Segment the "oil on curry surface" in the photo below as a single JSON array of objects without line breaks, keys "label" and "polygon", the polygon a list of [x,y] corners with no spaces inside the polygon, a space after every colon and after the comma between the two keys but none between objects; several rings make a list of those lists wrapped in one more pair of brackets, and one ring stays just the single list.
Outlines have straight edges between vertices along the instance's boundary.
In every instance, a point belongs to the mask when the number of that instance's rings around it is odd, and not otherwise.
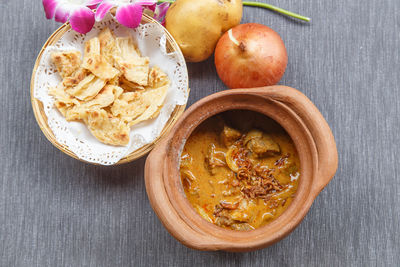
[{"label": "oil on curry surface", "polygon": [[263,226],[278,217],[290,204],[297,189],[300,169],[300,163],[296,149],[291,139],[284,129],[274,121],[256,112],[239,110],[222,113],[211,118],[202,123],[192,134],[186,143],[181,156],[180,170],[182,183],[188,200],[199,214],[208,221],[224,228],[236,230],[251,230]]}]

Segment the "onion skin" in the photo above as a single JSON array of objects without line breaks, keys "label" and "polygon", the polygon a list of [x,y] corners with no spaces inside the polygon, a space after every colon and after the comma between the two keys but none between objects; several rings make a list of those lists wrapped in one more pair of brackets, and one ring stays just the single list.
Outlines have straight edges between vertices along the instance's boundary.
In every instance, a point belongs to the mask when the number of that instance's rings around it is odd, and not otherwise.
[{"label": "onion skin", "polygon": [[[279,82],[284,74],[287,64],[287,52],[284,44],[280,36],[270,28],[264,25],[255,23],[240,24],[230,30],[235,40],[231,40],[227,31],[219,40],[215,52],[215,63],[218,75],[223,82],[230,88],[250,88],[274,85]],[[237,43],[233,42],[237,40]]]}]

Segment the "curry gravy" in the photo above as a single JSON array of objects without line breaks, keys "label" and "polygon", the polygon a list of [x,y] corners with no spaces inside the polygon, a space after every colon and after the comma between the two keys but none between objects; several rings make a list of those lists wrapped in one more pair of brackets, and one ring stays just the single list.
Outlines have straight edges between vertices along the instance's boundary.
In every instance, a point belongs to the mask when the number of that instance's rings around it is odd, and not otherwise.
[{"label": "curry gravy", "polygon": [[235,110],[222,113],[206,120],[191,134],[184,147],[181,157],[180,170],[182,183],[188,200],[198,213],[209,222],[228,229],[239,230],[251,230],[267,224],[279,216],[291,204],[298,185],[300,163],[296,149],[290,137],[281,126],[271,119],[256,112]]}]

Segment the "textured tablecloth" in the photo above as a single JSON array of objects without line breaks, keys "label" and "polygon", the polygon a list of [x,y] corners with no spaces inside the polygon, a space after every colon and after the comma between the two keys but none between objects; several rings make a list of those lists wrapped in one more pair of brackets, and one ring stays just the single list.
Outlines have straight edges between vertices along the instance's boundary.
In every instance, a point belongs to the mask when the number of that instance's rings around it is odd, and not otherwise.
[{"label": "textured tablecloth", "polygon": [[[0,0],[0,7],[0,196],[0,266],[176,266],[180,265],[227,266],[400,266],[400,164],[399,160],[400,64],[400,0],[338,0],[334,1],[308,0],[268,0],[273,4],[312,17],[312,24],[300,23],[263,9],[245,7],[243,21],[267,24],[281,35],[287,46],[289,61],[285,76],[280,83],[297,88],[309,97],[321,111],[331,127],[337,142],[339,154],[339,168],[336,176],[317,198],[304,220],[292,234],[282,241],[268,248],[250,253],[202,252],[189,249],[180,244],[165,230],[152,210],[146,195],[143,177],[145,157],[129,164],[115,167],[101,167],[84,164],[60,152],[48,142],[35,122],[30,102],[30,78],[35,59],[45,41],[60,24],[46,20],[40,0]],[[225,88],[218,78],[211,59],[202,63],[189,65],[191,94],[189,105],[205,96]]]}]

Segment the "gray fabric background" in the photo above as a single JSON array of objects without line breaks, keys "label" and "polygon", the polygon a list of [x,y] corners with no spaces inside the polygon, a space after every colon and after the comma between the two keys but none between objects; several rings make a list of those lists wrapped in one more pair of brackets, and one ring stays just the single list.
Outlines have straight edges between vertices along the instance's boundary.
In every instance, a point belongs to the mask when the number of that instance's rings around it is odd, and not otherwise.
[{"label": "gray fabric background", "polygon": [[[186,248],[169,235],[151,209],[146,195],[143,178],[144,158],[123,166],[113,167],[97,167],[82,163],[63,154],[48,142],[36,124],[30,104],[29,88],[32,68],[37,54],[48,37],[59,25],[45,19],[40,0],[0,0],[0,85],[0,256],[0,266],[176,266],[180,265],[265,266],[400,266],[400,176],[399,157],[400,67],[399,61],[400,43],[400,0],[394,0],[311,0],[268,0],[268,2],[312,17],[312,24],[302,24],[266,10],[245,7],[243,22],[256,22],[266,24],[280,33],[286,44],[289,56],[288,68],[281,83],[300,89],[316,104],[332,128],[338,146],[340,161],[337,175],[316,200],[306,218],[292,234],[274,246],[251,253],[200,252]],[[189,105],[207,95],[225,89],[216,74],[212,59],[201,64],[189,64],[191,93]]]}]

